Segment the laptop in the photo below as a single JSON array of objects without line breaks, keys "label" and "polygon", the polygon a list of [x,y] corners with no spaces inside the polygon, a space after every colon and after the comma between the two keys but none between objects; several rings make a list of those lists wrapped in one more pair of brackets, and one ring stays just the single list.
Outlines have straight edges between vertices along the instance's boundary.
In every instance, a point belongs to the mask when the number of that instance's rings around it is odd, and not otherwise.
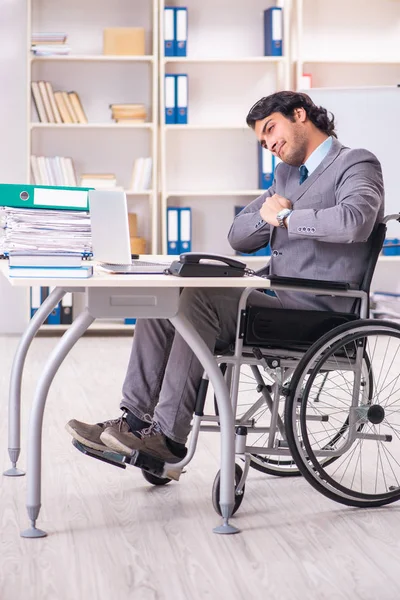
[{"label": "laptop", "polygon": [[158,262],[132,259],[131,254],[127,204],[125,192],[116,190],[90,190],[88,194],[91,223],[93,257],[98,262],[101,268],[113,273],[124,274],[159,274],[169,267],[172,262]]}]

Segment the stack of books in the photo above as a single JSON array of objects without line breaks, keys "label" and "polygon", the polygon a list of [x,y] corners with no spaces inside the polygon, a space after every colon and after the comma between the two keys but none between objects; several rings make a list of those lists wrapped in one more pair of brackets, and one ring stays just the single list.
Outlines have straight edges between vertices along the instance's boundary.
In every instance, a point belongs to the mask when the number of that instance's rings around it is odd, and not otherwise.
[{"label": "stack of books", "polygon": [[44,81],[32,81],[31,84],[32,95],[40,123],[55,123],[59,124],[66,123],[86,124],[88,121],[78,94],[74,91],[69,92],[61,91],[53,91],[52,83]]},{"label": "stack of books", "polygon": [[[31,155],[31,172],[32,182],[37,185],[63,186],[76,187],[77,183],[74,165],[72,159],[69,157],[59,157],[61,156],[49,157]],[[83,186],[87,188],[92,186]]]},{"label": "stack of books", "polygon": [[80,186],[83,187],[99,189],[123,189],[119,186],[117,186],[117,180],[115,174],[103,174],[89,173],[85,173],[81,175],[80,182]]},{"label": "stack of books", "polygon": [[44,32],[42,33],[33,33],[31,39],[31,50],[33,54],[37,56],[52,55],[67,55],[70,51],[70,47],[66,44],[67,38],[67,34],[62,32],[60,33]]},{"label": "stack of books", "polygon": [[144,191],[150,189],[152,178],[152,158],[150,157],[145,158],[141,157],[135,160],[133,167],[131,183],[131,190],[136,192],[140,191]]},{"label": "stack of books", "polygon": [[127,103],[125,104],[111,104],[110,107],[112,115],[112,119],[117,123],[127,124],[132,123],[144,123],[146,119],[146,110],[144,104],[131,104]]}]

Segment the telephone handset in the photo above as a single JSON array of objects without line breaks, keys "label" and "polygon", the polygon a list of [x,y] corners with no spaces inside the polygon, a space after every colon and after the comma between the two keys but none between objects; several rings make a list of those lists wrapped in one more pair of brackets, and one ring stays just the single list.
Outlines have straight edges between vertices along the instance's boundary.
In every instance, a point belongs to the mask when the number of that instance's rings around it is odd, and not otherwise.
[{"label": "telephone handset", "polygon": [[222,255],[215,255],[204,253],[182,253],[178,260],[172,262],[166,273],[183,277],[239,277],[243,276],[249,272],[245,263]]}]

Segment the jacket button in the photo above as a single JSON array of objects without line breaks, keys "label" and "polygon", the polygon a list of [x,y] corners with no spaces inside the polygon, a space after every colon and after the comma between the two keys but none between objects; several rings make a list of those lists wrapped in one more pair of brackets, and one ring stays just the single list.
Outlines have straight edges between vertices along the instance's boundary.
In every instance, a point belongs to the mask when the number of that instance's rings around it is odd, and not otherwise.
[{"label": "jacket button", "polygon": [[302,230],[301,226],[300,228],[299,226],[297,229],[298,232],[301,232]]},{"label": "jacket button", "polygon": [[279,254],[277,250],[274,250],[272,253],[273,256],[278,256],[278,254]]},{"label": "jacket button", "polygon": [[312,227],[311,230],[312,233],[316,233],[314,232],[316,231],[314,227]]}]

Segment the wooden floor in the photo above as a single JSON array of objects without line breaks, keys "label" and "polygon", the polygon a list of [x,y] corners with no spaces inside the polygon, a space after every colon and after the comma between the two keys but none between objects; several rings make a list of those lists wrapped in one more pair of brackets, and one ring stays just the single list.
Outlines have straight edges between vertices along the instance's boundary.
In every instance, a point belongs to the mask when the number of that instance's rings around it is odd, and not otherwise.
[{"label": "wooden floor", "polygon": [[[232,522],[242,530],[238,536],[216,536],[211,529],[220,522],[211,505],[211,487],[218,467],[219,441],[216,435],[204,433],[195,457],[180,482],[157,488],[149,485],[135,468],[119,469],[93,460],[77,452],[63,426],[71,417],[93,422],[119,416],[120,391],[131,343],[128,337],[86,337],[77,344],[56,376],[50,392],[44,422],[42,510],[37,525],[48,532],[48,538],[32,540],[22,539],[19,534],[28,524],[25,506],[26,478],[0,478],[0,600],[154,600],[241,599],[296,600],[397,600],[400,596],[400,504],[374,510],[349,509],[322,497],[302,479],[278,479],[250,470],[243,504]],[[23,437],[25,441],[30,405],[37,375],[58,338],[41,338],[34,341],[27,359],[23,391]],[[17,339],[3,336],[0,340],[1,377],[0,428],[2,471],[8,467],[7,446],[7,402],[9,373]],[[26,446],[23,440],[20,467],[26,467]]]}]

